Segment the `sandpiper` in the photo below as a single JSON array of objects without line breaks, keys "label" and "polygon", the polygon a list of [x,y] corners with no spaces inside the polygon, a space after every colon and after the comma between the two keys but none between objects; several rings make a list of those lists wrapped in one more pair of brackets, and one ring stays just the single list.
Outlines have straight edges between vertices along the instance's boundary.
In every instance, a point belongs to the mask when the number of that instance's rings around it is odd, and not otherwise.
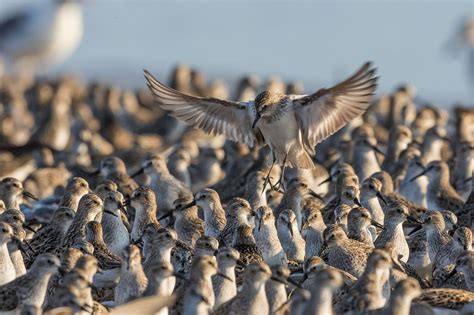
[{"label": "sandpiper", "polygon": [[433,161],[439,160],[443,159],[442,158],[441,152],[446,141],[449,141],[447,137],[446,138],[447,133],[445,128],[440,126],[434,126],[427,131],[424,137],[422,145],[422,153],[423,163],[427,164]]},{"label": "sandpiper", "polygon": [[110,180],[116,183],[120,192],[125,196],[130,196],[133,191],[138,188],[138,184],[127,173],[126,165],[123,160],[117,157],[112,156],[105,159],[101,161],[100,165],[99,172],[103,179]]},{"label": "sandpiper", "polygon": [[[260,93],[253,102],[234,102],[190,96],[169,88],[155,79],[149,72],[145,70],[145,76],[148,85],[158,102],[161,108],[172,112],[174,116],[209,133],[217,134],[223,134],[230,139],[253,146],[267,143],[272,150],[273,161],[283,166],[287,165],[303,168],[313,168],[314,165],[309,154],[314,154],[314,146],[344,126],[351,120],[363,113],[368,107],[376,88],[375,69],[371,69],[371,63],[366,63],[353,75],[346,80],[329,89],[321,89],[316,93],[305,96],[286,95],[275,92],[267,91]],[[279,132],[277,137],[275,130],[288,130],[283,137]],[[298,136],[298,130],[302,131],[302,136]]]},{"label": "sandpiper", "polygon": [[247,200],[240,198],[233,198],[229,203],[227,207],[226,214],[226,225],[219,238],[222,243],[228,246],[232,245],[234,234],[234,232],[238,226],[243,225],[247,225],[251,226],[252,224],[254,213]]},{"label": "sandpiper", "polygon": [[381,169],[377,159],[377,153],[381,152],[376,146],[376,139],[372,137],[361,134],[355,138],[354,142],[354,150],[352,164],[357,175],[360,181],[362,182],[374,173],[380,171]]},{"label": "sandpiper", "polygon": [[245,191],[244,198],[249,201],[252,209],[256,209],[261,206],[267,206],[267,199],[266,195],[268,187],[265,184],[265,176],[266,174],[262,171],[258,171],[251,173],[247,181],[245,187]]},{"label": "sandpiper", "polygon": [[324,241],[323,237],[323,233],[326,228],[326,225],[324,221],[320,209],[315,208],[309,215],[305,222],[304,222],[301,230],[301,234],[306,243],[305,252],[305,259],[314,256],[319,256],[322,250]]},{"label": "sandpiper", "polygon": [[449,167],[445,162],[439,161],[433,161],[427,165],[426,169],[412,178],[413,181],[418,177],[426,174],[429,180],[427,196],[427,202],[429,210],[450,210],[457,214],[462,209],[464,202],[461,197],[451,185],[450,182]]},{"label": "sandpiper", "polygon": [[23,185],[18,179],[10,177],[5,177],[0,182],[0,199],[3,200],[7,209],[20,209],[20,204],[23,203],[23,197],[27,197],[34,200],[39,200],[28,191],[24,190]]},{"label": "sandpiper", "polygon": [[392,260],[390,256],[385,250],[375,249],[370,255],[367,261],[367,265],[363,273],[355,284],[350,289],[339,292],[337,296],[335,296],[334,306],[337,313],[342,313],[350,311],[366,311],[381,308],[386,304],[386,299],[382,293],[384,284],[388,281],[390,268],[392,267]]},{"label": "sandpiper", "polygon": [[322,252],[321,257],[330,265],[343,270],[357,277],[361,275],[366,265],[367,259],[373,248],[372,246],[348,238],[342,227],[336,224],[337,225],[328,226],[323,235],[327,248]]},{"label": "sandpiper", "polygon": [[129,243],[130,238],[128,230],[121,218],[121,213],[126,212],[123,202],[123,195],[119,192],[109,191],[103,199],[104,205],[104,215],[101,222],[103,229],[103,235],[104,241],[110,251],[119,256]]},{"label": "sandpiper", "polygon": [[173,204],[174,206],[174,210],[170,211],[163,216],[158,219],[161,220],[171,215],[175,216],[174,228],[178,235],[178,239],[188,245],[193,247],[200,236],[204,234],[204,221],[198,217],[198,210],[195,201],[189,196],[188,197],[178,198]]},{"label": "sandpiper", "polygon": [[41,307],[44,301],[49,279],[57,270],[60,264],[59,259],[55,256],[51,254],[44,254],[38,257],[26,274],[4,285],[0,286],[0,311],[6,313],[14,311],[18,313],[22,306],[23,305],[32,305],[39,308]]},{"label": "sandpiper", "polygon": [[240,260],[243,264],[247,265],[251,263],[263,261],[263,257],[262,253],[260,249],[256,244],[254,237],[252,234],[252,230],[249,226],[244,224],[237,227],[233,238],[232,247],[239,251],[240,255]]},{"label": "sandpiper", "polygon": [[226,219],[225,212],[221,204],[219,196],[217,192],[211,189],[205,189],[195,194],[195,199],[196,205],[203,209],[204,217],[204,234],[207,236],[215,237],[215,238],[219,237],[226,224]]},{"label": "sandpiper", "polygon": [[80,177],[73,177],[68,183],[66,187],[62,198],[59,205],[65,207],[71,208],[76,212],[78,208],[79,201],[84,195],[90,192],[89,186],[87,181]]},{"label": "sandpiper", "polygon": [[265,289],[270,310],[270,314],[274,314],[283,304],[287,302],[288,297],[286,288],[290,274],[290,270],[285,266],[278,266],[276,265],[271,267],[272,277],[267,281],[265,285]]},{"label": "sandpiper", "polygon": [[284,265],[288,262],[287,257],[279,238],[272,209],[267,206],[258,207],[255,212],[256,225],[253,231],[253,233],[257,246],[261,249],[264,261],[270,266],[277,265]]},{"label": "sandpiper", "polygon": [[368,210],[373,220],[379,224],[383,224],[384,220],[384,215],[383,206],[385,206],[383,197],[380,192],[382,188],[382,184],[377,178],[371,177],[364,181],[362,185],[361,196],[361,201],[362,206]]},{"label": "sandpiper", "polygon": [[15,267],[10,257],[8,249],[8,242],[10,242],[14,236],[13,235],[13,230],[11,226],[3,222],[0,222],[0,269],[1,273],[0,280],[0,285],[3,285],[15,279],[16,275]]},{"label": "sandpiper", "polygon": [[86,224],[86,232],[85,237],[88,242],[94,246],[94,256],[97,258],[99,266],[104,272],[110,269],[119,268],[121,265],[121,261],[120,257],[111,252],[105,243],[103,237],[103,231],[102,226],[99,222],[91,221]]},{"label": "sandpiper", "polygon": [[289,260],[303,261],[305,254],[305,242],[300,233],[298,227],[295,213],[290,209],[281,211],[276,223],[278,235],[282,246],[285,251],[287,256]]},{"label": "sandpiper", "polygon": [[265,291],[265,284],[270,278],[272,274],[270,269],[264,262],[250,264],[246,269],[244,274],[244,278],[241,291],[239,291],[235,297],[215,309],[213,313],[214,315],[228,314],[231,312],[235,312],[235,314],[249,314],[253,315],[262,314],[268,314],[270,309],[269,306]]},{"label": "sandpiper", "polygon": [[405,175],[399,186],[398,191],[402,195],[408,200],[414,203],[423,207],[428,207],[427,199],[428,179],[426,176],[421,176],[413,180],[413,174],[420,174],[424,169],[424,165],[422,164],[421,157],[415,154],[407,163],[408,167]]},{"label": "sandpiper", "polygon": [[428,253],[431,263],[435,262],[436,257],[442,247],[449,243],[451,239],[451,236],[445,232],[445,221],[441,212],[435,211],[431,211],[423,218],[422,223],[426,234]]},{"label": "sandpiper", "polygon": [[132,229],[131,234],[131,240],[135,242],[139,241],[142,235],[145,228],[148,224],[152,224],[159,225],[156,215],[157,215],[157,211],[156,198],[154,193],[151,189],[147,187],[142,186],[133,191],[130,197],[130,204],[136,211]]},{"label": "sandpiper", "polygon": [[347,236],[352,239],[356,240],[369,245],[373,245],[375,239],[377,235],[375,228],[383,228],[383,226],[372,220],[371,215],[368,210],[362,207],[358,207],[351,210],[348,215]]},{"label": "sandpiper", "polygon": [[29,242],[30,246],[32,250],[27,261],[27,265],[30,265],[38,255],[43,253],[52,252],[60,245],[69,227],[73,220],[75,213],[73,209],[62,206],[57,209],[54,214],[50,223],[37,232],[33,238]]},{"label": "sandpiper", "polygon": [[405,238],[403,228],[403,224],[407,219],[415,222],[419,222],[418,220],[409,215],[408,210],[406,207],[400,204],[390,204],[387,208],[383,228],[374,243],[375,248],[384,248],[389,243],[394,243],[397,250],[397,255],[402,262],[407,262],[410,254],[408,244]]},{"label": "sandpiper", "polygon": [[228,247],[221,247],[218,251],[216,257],[218,265],[219,272],[228,277],[226,278],[219,276],[214,276],[212,280],[215,297],[215,301],[214,306],[216,308],[233,298],[237,293],[235,272],[235,268],[239,259],[240,259],[240,255],[238,251],[232,248]]},{"label": "sandpiper", "polygon": [[338,273],[333,270],[328,269],[324,269],[315,272],[314,277],[315,282],[318,285],[314,285],[311,289],[311,298],[306,304],[303,314],[327,314],[331,315],[335,314],[332,301],[333,299],[333,292],[342,285],[343,282],[341,277]]},{"label": "sandpiper", "polygon": [[135,177],[143,172],[151,178],[150,187],[156,195],[156,201],[160,215],[165,214],[174,209],[174,205],[173,204],[176,199],[187,196],[192,196],[192,192],[173,176],[170,173],[167,167],[165,159],[160,155],[154,155],[143,162],[142,167],[131,177]]},{"label": "sandpiper", "polygon": [[459,227],[454,233],[453,237],[444,245],[439,249],[437,253],[433,262],[433,271],[439,268],[443,268],[448,265],[453,264],[457,261],[456,260],[462,252],[468,250],[472,250],[473,235],[471,229],[464,227]]},{"label": "sandpiper", "polygon": [[135,245],[130,245],[123,251],[122,256],[123,260],[122,261],[121,274],[120,279],[115,290],[114,302],[118,305],[124,303],[136,298],[140,297],[147,287],[148,281],[141,263],[141,257],[139,248]]},{"label": "sandpiper", "polygon": [[54,253],[61,254],[66,250],[74,243],[77,238],[81,238],[85,236],[86,224],[91,221],[95,220],[96,217],[102,212],[103,204],[101,199],[97,196],[93,194],[86,194],[80,199],[77,212],[64,237],[62,241],[60,246],[55,249]]}]

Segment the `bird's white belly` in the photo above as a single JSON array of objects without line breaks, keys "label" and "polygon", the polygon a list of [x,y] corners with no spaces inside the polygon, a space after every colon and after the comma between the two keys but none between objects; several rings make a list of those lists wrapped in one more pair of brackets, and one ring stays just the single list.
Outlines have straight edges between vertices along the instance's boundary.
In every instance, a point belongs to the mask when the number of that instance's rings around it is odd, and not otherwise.
[{"label": "bird's white belly", "polygon": [[297,143],[300,137],[300,132],[296,120],[291,115],[287,114],[278,120],[271,121],[270,123],[264,122],[259,127],[264,137],[266,142],[276,154],[284,155],[290,150],[295,143]]}]

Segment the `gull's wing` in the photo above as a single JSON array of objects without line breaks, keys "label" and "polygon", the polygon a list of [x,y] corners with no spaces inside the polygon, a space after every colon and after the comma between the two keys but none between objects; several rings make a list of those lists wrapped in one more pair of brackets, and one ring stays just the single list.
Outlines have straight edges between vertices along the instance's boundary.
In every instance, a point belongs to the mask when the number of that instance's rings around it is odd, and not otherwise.
[{"label": "gull's wing", "polygon": [[375,68],[372,69],[370,63],[366,63],[353,75],[344,81],[328,89],[321,89],[313,94],[294,99],[293,104],[296,116],[302,130],[305,143],[309,150],[313,150],[316,145],[343,127],[350,121],[364,112],[369,106],[375,91],[377,84],[377,77],[374,77],[375,72]]},{"label": "gull's wing", "polygon": [[208,133],[215,134],[223,134],[228,138],[248,145],[252,147],[256,145],[263,144],[263,137],[258,129],[252,129],[252,123],[256,115],[256,110],[253,102],[238,102],[226,101],[213,98],[205,98],[197,97],[185,94],[171,88],[155,79],[149,72],[145,70],[145,76],[148,86],[161,108],[165,110],[170,111],[173,116]]}]

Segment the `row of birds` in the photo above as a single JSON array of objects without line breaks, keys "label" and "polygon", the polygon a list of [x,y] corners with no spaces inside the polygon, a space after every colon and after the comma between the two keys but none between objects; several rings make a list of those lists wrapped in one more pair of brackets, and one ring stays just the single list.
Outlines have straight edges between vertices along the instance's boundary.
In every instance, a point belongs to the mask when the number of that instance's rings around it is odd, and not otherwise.
[{"label": "row of birds", "polygon": [[[268,148],[258,150],[188,128],[156,107],[148,93],[126,91],[98,84],[86,85],[70,78],[54,81],[5,77],[2,89],[0,192],[0,313],[65,314],[71,313],[162,314],[407,314],[472,313],[474,296],[472,238],[474,201],[472,173],[474,169],[474,113],[472,109],[459,107],[451,115],[435,106],[416,107],[415,90],[409,86],[403,86],[390,95],[382,96],[362,115],[318,146],[313,169],[286,169],[282,190],[265,181],[272,162]],[[171,81],[172,88],[188,93],[224,98],[202,80],[202,89],[197,89],[188,66],[178,66]],[[256,79],[249,77],[242,80],[237,92],[242,100],[254,99],[259,88]],[[276,165],[270,171],[270,182],[280,177],[282,169]],[[283,83],[266,87],[271,90],[282,91],[287,89]]]}]

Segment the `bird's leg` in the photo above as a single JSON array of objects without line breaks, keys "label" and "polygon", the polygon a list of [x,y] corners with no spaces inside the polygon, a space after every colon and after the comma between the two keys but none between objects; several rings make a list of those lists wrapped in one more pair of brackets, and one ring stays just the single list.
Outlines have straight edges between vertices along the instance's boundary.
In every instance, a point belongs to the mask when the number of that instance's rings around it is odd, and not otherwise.
[{"label": "bird's leg", "polygon": [[276,162],[276,158],[274,153],[272,150],[272,154],[273,158],[272,164],[266,177],[264,181],[264,183],[263,188],[261,193],[264,193],[267,185],[268,184],[270,183],[271,188],[273,186],[270,180],[270,175],[273,168]]},{"label": "bird's leg", "polygon": [[281,187],[283,182],[285,170],[286,168],[286,164],[288,153],[285,156],[284,161],[283,159],[283,164],[281,172],[279,179],[272,188],[276,190],[280,190]]}]

